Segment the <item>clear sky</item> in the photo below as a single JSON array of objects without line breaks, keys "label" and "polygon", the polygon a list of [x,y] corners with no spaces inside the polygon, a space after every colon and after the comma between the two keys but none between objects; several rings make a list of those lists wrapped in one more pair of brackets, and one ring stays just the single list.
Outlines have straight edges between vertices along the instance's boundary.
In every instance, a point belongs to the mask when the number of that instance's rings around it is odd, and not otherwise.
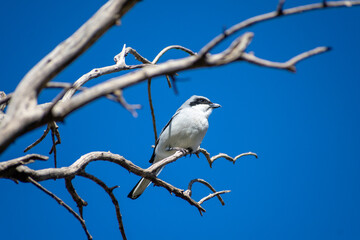
[{"label": "clear sky", "polygon": [[[231,189],[231,193],[223,195],[226,205],[222,207],[216,198],[203,204],[207,211],[202,218],[195,208],[161,188],[151,187],[135,202],[125,197],[140,178],[110,163],[99,162],[90,164],[87,170],[110,185],[121,185],[114,193],[119,201],[128,239],[274,239],[278,240],[295,239],[360,239],[360,105],[360,46],[360,7],[324,10],[277,19],[248,28],[256,34],[248,50],[255,52],[257,56],[276,61],[285,61],[295,55],[318,46],[332,46],[332,51],[301,62],[295,74],[279,70],[262,68],[245,63],[236,63],[220,68],[195,70],[179,73],[178,95],[168,88],[164,76],[153,80],[153,97],[159,130],[163,127],[180,105],[193,94],[206,96],[224,107],[214,111],[210,118],[210,128],[202,144],[211,154],[225,152],[232,156],[249,151],[256,152],[260,158],[246,157],[233,164],[225,160],[217,160],[210,169],[205,158],[186,157],[166,167],[160,177],[179,188],[186,188],[189,181],[195,178],[207,179],[217,190]],[[160,50],[169,45],[178,44],[196,51],[227,27],[253,16],[274,10],[277,4],[275,0],[243,1],[235,0],[211,1],[199,0],[167,1],[163,0],[153,1],[145,0],[136,5],[122,20],[122,26],[113,28],[82,56],[53,81],[72,82],[92,69],[113,64],[113,57],[121,51],[123,44],[132,47],[148,59],[153,59]],[[69,36],[106,1],[48,1],[40,0],[30,1],[3,1],[0,11],[0,65],[1,70],[0,91],[12,92],[26,72],[58,44]],[[146,82],[125,90],[127,102],[143,105],[138,118],[134,118],[118,104],[101,99],[70,115],[63,124],[59,124],[62,142],[58,147],[58,166],[68,166],[83,154],[93,151],[109,151],[120,154],[142,167],[148,167],[154,141],[151,118],[148,104]],[[8,180],[0,180],[0,223],[1,239],[86,239],[85,235],[78,221],[52,199],[30,184],[16,184]],[[73,181],[77,191],[89,204],[84,210],[84,217],[94,239],[120,239],[114,208],[105,192],[92,182],[78,177]],[[20,138],[0,157],[1,161],[23,156],[22,150],[41,135],[44,127]],[[65,188],[63,179],[41,183],[71,206],[77,208]],[[41,144],[31,150],[32,153],[48,154],[52,140],[49,135]],[[208,194],[206,187],[195,185],[194,199],[199,199]],[[52,156],[49,161],[28,165],[36,169],[53,167]],[[46,90],[41,96],[42,103],[57,95],[57,90]],[[173,50],[161,60],[185,57],[184,53]],[[87,87],[124,73],[117,73],[88,82]],[[212,51],[217,53],[231,43],[231,39]],[[287,1],[285,7],[295,6],[298,1]],[[127,64],[136,64],[134,58],[128,55]],[[300,1],[307,4],[314,1]]]}]

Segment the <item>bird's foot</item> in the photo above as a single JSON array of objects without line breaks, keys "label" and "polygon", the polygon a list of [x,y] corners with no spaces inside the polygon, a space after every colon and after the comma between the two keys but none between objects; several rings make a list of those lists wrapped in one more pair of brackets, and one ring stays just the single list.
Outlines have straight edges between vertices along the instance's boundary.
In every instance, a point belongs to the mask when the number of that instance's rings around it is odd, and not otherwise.
[{"label": "bird's foot", "polygon": [[168,151],[180,151],[184,154],[192,153],[192,149],[190,148],[173,147],[172,147],[169,147],[165,149]]}]

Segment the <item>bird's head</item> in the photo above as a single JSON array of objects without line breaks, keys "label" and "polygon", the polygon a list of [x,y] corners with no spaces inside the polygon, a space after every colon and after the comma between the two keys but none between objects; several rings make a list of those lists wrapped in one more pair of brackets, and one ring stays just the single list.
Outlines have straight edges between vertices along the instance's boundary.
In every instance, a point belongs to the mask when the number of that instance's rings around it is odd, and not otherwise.
[{"label": "bird's head", "polygon": [[201,96],[194,95],[188,99],[181,107],[182,108],[188,108],[190,107],[199,111],[203,112],[208,116],[209,116],[214,108],[218,108],[222,106],[218,104],[211,102],[208,98]]}]

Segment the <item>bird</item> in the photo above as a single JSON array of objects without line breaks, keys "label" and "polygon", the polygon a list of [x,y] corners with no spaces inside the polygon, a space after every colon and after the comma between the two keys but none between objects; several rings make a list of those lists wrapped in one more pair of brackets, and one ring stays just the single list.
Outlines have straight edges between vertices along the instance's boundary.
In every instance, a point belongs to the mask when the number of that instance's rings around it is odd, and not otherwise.
[{"label": "bird", "polygon": [[[187,149],[191,154],[197,152],[209,126],[208,119],[211,114],[213,109],[221,107],[219,104],[211,102],[208,98],[201,96],[193,95],[182,104],[162,130],[155,144],[152,156],[149,162],[153,164],[161,160],[174,154],[178,149]],[[149,186],[151,182],[149,179],[142,178],[135,186],[127,196],[132,199],[137,199],[145,190]],[[156,175],[160,174],[162,168],[156,171]]]}]

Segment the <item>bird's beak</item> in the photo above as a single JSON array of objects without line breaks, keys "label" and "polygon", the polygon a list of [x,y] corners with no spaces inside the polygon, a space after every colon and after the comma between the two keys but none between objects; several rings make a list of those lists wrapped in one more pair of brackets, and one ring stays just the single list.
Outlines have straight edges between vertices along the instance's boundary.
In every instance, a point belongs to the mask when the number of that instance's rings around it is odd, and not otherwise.
[{"label": "bird's beak", "polygon": [[212,108],[217,108],[221,107],[221,105],[216,103],[211,103],[210,106]]}]

